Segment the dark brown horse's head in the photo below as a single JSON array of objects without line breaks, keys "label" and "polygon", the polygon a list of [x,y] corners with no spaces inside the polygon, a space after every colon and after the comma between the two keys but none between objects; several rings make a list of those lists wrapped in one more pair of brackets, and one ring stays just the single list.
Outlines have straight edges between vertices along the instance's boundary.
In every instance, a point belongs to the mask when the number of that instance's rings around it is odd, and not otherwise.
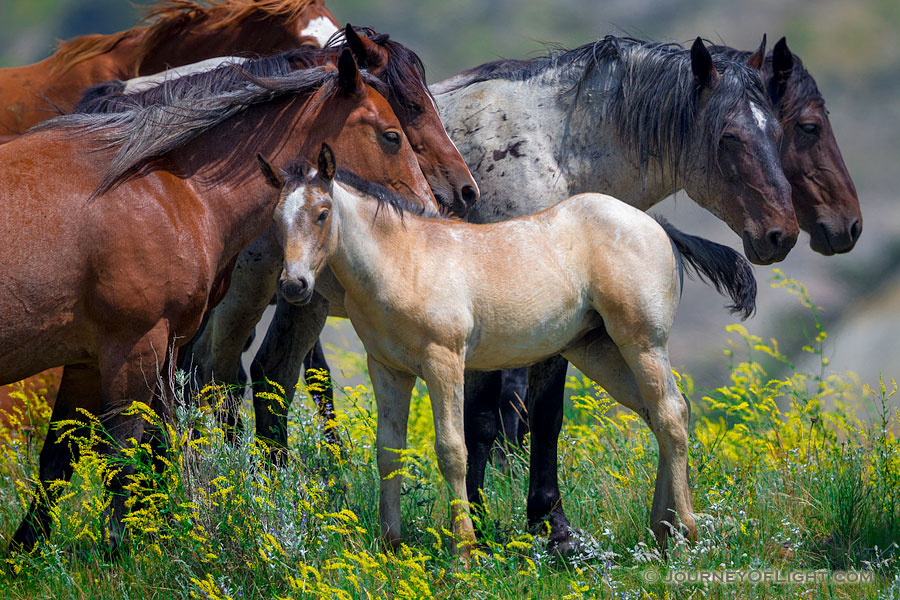
[{"label": "dark brown horse's head", "polygon": [[705,124],[705,137],[700,143],[711,145],[711,150],[707,155],[707,184],[692,190],[685,181],[685,189],[692,197],[727,223],[742,239],[746,256],[756,264],[768,264],[783,260],[796,242],[799,230],[791,203],[791,190],[782,170],[777,139],[783,134],[765,94],[759,72],[736,61],[723,61],[721,73],[703,42],[699,37],[690,50],[691,67],[699,94],[700,121]]},{"label": "dark brown horse's head", "polygon": [[810,246],[814,251],[826,255],[849,252],[861,235],[863,221],[856,190],[839,150],[823,99],[814,80],[805,69],[800,61],[788,48],[785,38],[780,39],[764,65],[768,92],[779,116],[783,132],[781,156],[784,173],[792,187],[792,199],[800,227],[811,235]]},{"label": "dark brown horse's head", "polygon": [[426,84],[423,65],[417,55],[385,34],[379,34],[368,28],[355,28],[348,24],[344,30],[345,43],[352,51],[361,68],[385,81],[388,87],[388,98],[418,158],[420,166],[444,212],[462,218],[479,197],[478,187],[459,151],[448,136]]}]

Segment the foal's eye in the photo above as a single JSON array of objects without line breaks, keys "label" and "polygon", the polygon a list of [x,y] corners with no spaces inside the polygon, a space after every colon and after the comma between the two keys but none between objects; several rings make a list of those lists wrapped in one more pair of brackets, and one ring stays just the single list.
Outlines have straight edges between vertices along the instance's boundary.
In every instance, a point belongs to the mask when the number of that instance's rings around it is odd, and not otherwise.
[{"label": "foal's eye", "polygon": [[318,215],[317,219],[317,223],[324,223],[327,219],[329,215],[329,210],[325,209]]},{"label": "foal's eye", "polygon": [[388,131],[383,134],[383,138],[388,142],[392,144],[399,144],[401,139],[400,134],[394,131]]},{"label": "foal's eye", "polygon": [[808,135],[817,135],[819,130],[818,124],[814,123],[799,123],[798,126],[802,132]]}]

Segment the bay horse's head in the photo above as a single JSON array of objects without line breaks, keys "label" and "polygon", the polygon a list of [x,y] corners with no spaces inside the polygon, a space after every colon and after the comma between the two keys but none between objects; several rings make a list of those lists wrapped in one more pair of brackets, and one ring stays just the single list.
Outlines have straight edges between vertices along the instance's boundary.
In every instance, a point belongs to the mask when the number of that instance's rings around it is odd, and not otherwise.
[{"label": "bay horse's head", "polygon": [[780,125],[765,94],[759,70],[737,61],[722,61],[720,65],[715,64],[703,41],[698,37],[690,50],[690,60],[696,92],[699,96],[699,117],[703,134],[695,141],[706,148],[696,148],[696,156],[706,156],[705,164],[695,165],[702,170],[706,170],[706,185],[693,186],[685,180],[685,188],[689,195],[722,219],[742,238],[745,254],[753,263],[768,264],[782,260],[796,243],[799,231],[791,202],[791,190],[781,167],[778,140],[782,134]]},{"label": "bay horse's head", "polygon": [[423,64],[416,54],[401,44],[368,28],[355,28],[348,24],[344,30],[344,41],[352,51],[361,68],[383,80],[388,87],[388,98],[418,158],[419,164],[444,212],[462,218],[479,197],[478,187],[459,151],[448,135],[426,84]]},{"label": "bay horse's head", "polygon": [[785,38],[780,38],[765,64],[767,90],[779,116],[783,132],[781,155],[783,170],[792,187],[793,202],[800,227],[811,235],[810,246],[814,251],[826,255],[849,252],[861,235],[863,223],[857,192],[839,150],[823,99],[814,80],[787,46]]},{"label": "bay horse's head", "polygon": [[316,279],[336,246],[337,240],[333,227],[333,184],[336,174],[336,165],[333,150],[324,142],[317,159],[317,169],[305,160],[294,161],[284,170],[272,166],[261,154],[257,155],[260,170],[269,185],[279,190],[280,195],[275,214],[284,251],[284,266],[279,282],[280,293],[288,301],[295,304],[306,304],[312,297]]}]

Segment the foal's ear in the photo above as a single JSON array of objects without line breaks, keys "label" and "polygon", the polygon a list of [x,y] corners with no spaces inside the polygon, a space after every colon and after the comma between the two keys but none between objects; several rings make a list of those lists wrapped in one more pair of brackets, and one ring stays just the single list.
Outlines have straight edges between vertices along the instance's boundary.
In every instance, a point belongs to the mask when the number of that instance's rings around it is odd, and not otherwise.
[{"label": "foal's ear", "polygon": [[368,53],[364,43],[351,24],[347,23],[344,30],[344,35],[347,45],[352,52],[358,64],[359,68],[367,68],[367,61]]},{"label": "foal's ear", "polygon": [[773,52],[772,63],[775,88],[782,90],[786,84],[792,73],[794,61],[793,54],[788,47],[786,42],[786,38],[782,37],[773,48]]},{"label": "foal's ear", "polygon": [[757,70],[762,71],[763,64],[765,59],[767,38],[765,32],[762,37],[762,41],[757,51],[750,56],[747,61],[747,65]]},{"label": "foal's ear", "polygon": [[348,96],[354,96],[362,91],[364,84],[362,77],[352,52],[349,48],[345,47],[341,53],[338,62],[338,80],[341,91]]},{"label": "foal's ear", "polygon": [[318,175],[321,179],[327,183],[331,183],[335,177],[336,169],[336,163],[334,153],[328,144],[323,142],[317,161]]},{"label": "foal's ear", "polygon": [[702,39],[698,36],[691,48],[691,66],[695,81],[701,86],[710,89],[714,88],[718,83],[720,77],[711,56]]},{"label": "foal's ear", "polygon": [[257,155],[257,161],[261,171],[268,185],[280,190],[283,186],[284,180],[280,173],[270,165],[270,164],[259,152]]}]

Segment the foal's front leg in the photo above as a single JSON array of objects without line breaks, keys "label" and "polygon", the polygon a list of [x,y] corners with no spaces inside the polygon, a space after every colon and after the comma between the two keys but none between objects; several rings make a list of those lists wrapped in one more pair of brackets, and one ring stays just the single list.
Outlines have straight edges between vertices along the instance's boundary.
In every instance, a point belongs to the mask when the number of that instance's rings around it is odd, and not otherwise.
[{"label": "foal's front leg", "polygon": [[406,449],[407,428],[411,394],[416,376],[394,370],[376,361],[369,354],[368,359],[368,367],[375,394],[378,415],[377,420],[376,447],[380,481],[379,511],[382,535],[386,542],[393,547],[398,547],[402,539],[401,512],[401,489],[402,477],[395,473],[402,467],[402,459],[398,451]]},{"label": "foal's front leg", "polygon": [[451,490],[451,517],[453,521],[453,530],[461,549],[462,556],[467,559],[475,538],[474,531],[466,500],[466,452],[464,428],[464,359],[462,355],[441,349],[430,353],[423,366],[423,377],[428,388],[432,405],[435,430],[435,449],[440,470]]}]

